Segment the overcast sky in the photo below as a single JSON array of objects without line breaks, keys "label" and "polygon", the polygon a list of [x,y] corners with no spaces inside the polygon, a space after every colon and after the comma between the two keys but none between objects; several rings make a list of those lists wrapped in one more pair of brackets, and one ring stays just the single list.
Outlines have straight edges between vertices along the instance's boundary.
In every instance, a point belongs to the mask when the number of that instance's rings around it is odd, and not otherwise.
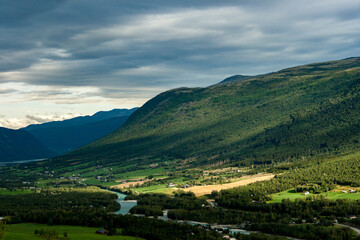
[{"label": "overcast sky", "polygon": [[258,74],[270,72],[301,64],[360,56],[360,0],[354,0],[270,0],[228,1],[220,0],[67,0],[0,0],[0,127],[19,128],[31,123],[38,123],[94,113],[98,111],[139,106],[162,91],[178,87],[203,87],[219,82],[225,78],[237,74]]}]

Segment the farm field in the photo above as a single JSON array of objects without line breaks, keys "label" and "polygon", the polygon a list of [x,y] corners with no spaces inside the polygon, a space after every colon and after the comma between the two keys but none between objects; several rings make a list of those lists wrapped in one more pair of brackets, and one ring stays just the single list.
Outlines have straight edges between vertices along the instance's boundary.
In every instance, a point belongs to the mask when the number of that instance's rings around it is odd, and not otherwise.
[{"label": "farm field", "polygon": [[36,229],[41,230],[39,229],[49,230],[47,229],[55,230],[61,237],[65,231],[67,233],[69,240],[99,240],[103,239],[110,240],[133,240],[137,239],[139,240],[144,238],[125,236],[113,236],[99,235],[95,233],[98,228],[89,227],[71,226],[66,226],[62,225],[56,226],[51,226],[40,224],[23,223],[21,224],[17,224],[9,225],[9,229],[6,233],[5,238],[7,240],[37,240],[42,239],[34,235],[34,230]]},{"label": "farm field", "polygon": [[[214,190],[221,191],[219,190],[233,188],[239,186],[244,186],[254,182],[268,180],[275,176],[272,174],[255,174],[257,175],[246,176],[239,178],[233,179],[232,178],[233,182],[220,184],[208,185],[196,186],[190,187],[186,189],[184,188],[172,187],[168,187],[168,184],[160,184],[148,186],[133,188],[134,191],[138,193],[162,193],[171,194],[175,191],[180,189],[188,191],[194,192],[196,196],[200,196],[204,195],[209,194]],[[184,185],[189,183],[188,181],[181,177],[177,178],[168,181],[173,183],[177,186],[180,185]],[[126,186],[121,184],[122,185],[117,185],[111,187],[118,188]],[[138,182],[132,182],[131,184],[135,185]]]},{"label": "farm field", "polygon": [[324,193],[318,194],[314,194],[310,193],[309,195],[302,195],[302,193],[297,193],[292,189],[278,193],[272,194],[272,200],[267,202],[270,203],[278,203],[282,201],[282,199],[290,199],[291,201],[295,201],[295,199],[301,198],[305,198],[311,196],[317,196],[322,195],[329,199],[334,200],[339,199],[343,199],[360,200],[360,194],[359,192],[355,193],[342,193],[340,188],[335,189],[335,190]]},{"label": "farm field", "polygon": [[255,182],[268,180],[272,179],[275,175],[271,174],[255,174],[257,175],[249,176],[245,176],[241,178],[237,181],[229,183],[212,185],[202,186],[197,186],[191,187],[186,189],[186,191],[190,191],[194,193],[196,196],[200,196],[208,194],[212,194],[210,193],[215,190],[218,191],[225,189],[228,189],[240,186],[244,186]]},{"label": "farm field", "polygon": [[147,168],[149,169],[145,169],[127,172],[125,173],[115,174],[115,179],[105,183],[100,180],[96,179],[97,178],[95,177],[106,172],[101,171],[94,172],[90,173],[88,173],[85,175],[81,175],[81,178],[86,178],[86,180],[82,182],[87,184],[98,185],[100,184],[106,186],[110,186],[119,185],[119,182],[123,180],[133,180],[147,177],[148,176],[153,175],[154,179],[159,178],[167,177],[166,172],[171,170],[167,170],[163,168]]}]

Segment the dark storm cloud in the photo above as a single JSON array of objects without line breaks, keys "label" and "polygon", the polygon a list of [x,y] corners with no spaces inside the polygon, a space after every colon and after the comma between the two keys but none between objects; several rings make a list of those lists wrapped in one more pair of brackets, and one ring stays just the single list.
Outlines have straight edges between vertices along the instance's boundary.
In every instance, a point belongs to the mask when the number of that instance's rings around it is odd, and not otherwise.
[{"label": "dark storm cloud", "polygon": [[0,83],[15,82],[22,82],[33,85],[58,86],[94,86],[100,89],[98,94],[104,97],[114,97],[127,95],[134,97],[141,91],[142,97],[149,97],[163,89],[182,86],[206,86],[220,81],[224,78],[234,74],[259,74],[299,64],[360,55],[360,3],[356,0],[334,1],[215,1],[205,0],[167,1],[112,0],[30,1],[11,0],[1,1],[0,12]]}]

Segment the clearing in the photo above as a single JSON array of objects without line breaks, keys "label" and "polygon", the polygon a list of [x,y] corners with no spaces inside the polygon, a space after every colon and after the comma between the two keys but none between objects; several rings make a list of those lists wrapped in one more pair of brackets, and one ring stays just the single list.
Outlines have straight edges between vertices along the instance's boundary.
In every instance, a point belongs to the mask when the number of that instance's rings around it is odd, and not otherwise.
[{"label": "clearing", "polygon": [[[359,200],[360,198],[360,191],[359,193],[360,188],[353,188],[346,186],[338,186],[333,190],[328,192],[317,194],[310,193],[309,195],[304,195],[301,193],[297,193],[292,189],[277,193],[273,194],[271,194],[272,200],[267,202],[270,203],[279,203],[284,199],[288,199],[292,201],[295,201],[295,199],[305,198],[311,196],[318,196],[322,195],[331,200],[342,199]],[[349,193],[348,190],[351,189],[357,190],[357,193]],[[344,190],[348,193],[343,193],[342,190]]]}]

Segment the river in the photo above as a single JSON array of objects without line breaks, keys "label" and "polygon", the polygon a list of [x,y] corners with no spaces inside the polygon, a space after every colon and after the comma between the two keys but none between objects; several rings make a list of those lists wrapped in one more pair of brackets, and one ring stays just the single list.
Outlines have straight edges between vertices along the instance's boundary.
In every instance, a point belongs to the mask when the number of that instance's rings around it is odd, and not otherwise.
[{"label": "river", "polygon": [[[209,226],[212,228],[217,228],[227,229],[233,234],[239,233],[244,234],[251,234],[248,231],[231,227],[227,225],[219,225],[193,221],[186,221],[178,220],[178,221],[170,219],[167,216],[168,210],[163,211],[164,215],[163,216],[158,218],[158,219],[166,221],[172,221],[193,225]],[[125,215],[129,213],[130,209],[137,205],[137,200],[124,200],[126,196],[126,195],[121,193],[109,190],[111,192],[117,194],[118,198],[116,201],[120,203],[121,207],[120,210],[115,212],[115,214],[118,214]],[[146,216],[138,214],[135,216],[139,216],[144,217]]]},{"label": "river", "polygon": [[109,191],[118,195],[118,199],[116,200],[121,206],[120,210],[115,212],[115,214],[127,215],[125,214],[129,213],[130,209],[137,205],[137,200],[124,200],[126,196],[127,195],[117,192],[113,191]]}]

